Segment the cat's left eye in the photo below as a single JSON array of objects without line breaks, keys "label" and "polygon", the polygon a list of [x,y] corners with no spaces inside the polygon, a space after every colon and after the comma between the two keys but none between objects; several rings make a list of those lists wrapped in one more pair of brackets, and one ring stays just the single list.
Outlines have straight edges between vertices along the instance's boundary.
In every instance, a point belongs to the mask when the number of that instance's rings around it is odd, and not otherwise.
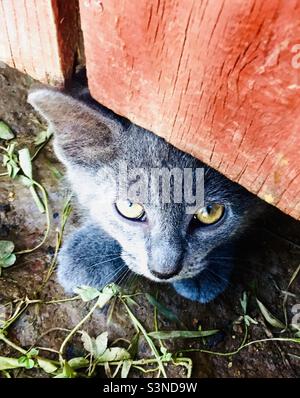
[{"label": "cat's left eye", "polygon": [[141,204],[137,203],[134,203],[129,200],[118,200],[115,204],[116,208],[119,213],[119,214],[128,219],[135,221],[144,221],[145,217],[145,212],[144,208]]},{"label": "cat's left eye", "polygon": [[207,225],[211,225],[216,223],[222,218],[224,214],[225,208],[223,205],[216,203],[212,203],[199,209],[194,215],[195,219],[203,224]]}]

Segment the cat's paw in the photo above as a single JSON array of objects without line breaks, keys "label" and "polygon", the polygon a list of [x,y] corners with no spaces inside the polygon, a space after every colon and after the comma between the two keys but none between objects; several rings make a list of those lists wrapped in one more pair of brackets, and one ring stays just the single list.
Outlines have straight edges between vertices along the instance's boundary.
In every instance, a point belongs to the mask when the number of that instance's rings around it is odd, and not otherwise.
[{"label": "cat's paw", "polygon": [[101,289],[108,284],[116,281],[125,270],[126,266],[121,258],[121,251],[118,243],[111,238],[103,231],[99,227],[92,224],[88,224],[71,234],[64,244],[58,256],[58,267],[57,274],[58,280],[66,292],[72,293],[76,287],[85,285]]},{"label": "cat's paw", "polygon": [[222,266],[222,268],[218,269],[214,265],[214,269],[207,269],[202,272],[194,278],[180,280],[180,281],[173,283],[173,286],[178,293],[182,296],[188,299],[193,301],[197,301],[201,303],[207,303],[213,300],[227,288],[229,282],[232,266],[228,265],[226,267]]}]

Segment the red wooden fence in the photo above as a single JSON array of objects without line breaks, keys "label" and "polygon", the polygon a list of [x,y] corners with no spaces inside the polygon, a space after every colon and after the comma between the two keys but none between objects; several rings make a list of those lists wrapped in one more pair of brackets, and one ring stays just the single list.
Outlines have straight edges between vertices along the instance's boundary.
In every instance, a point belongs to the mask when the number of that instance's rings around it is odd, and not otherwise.
[{"label": "red wooden fence", "polygon": [[[296,218],[300,219],[300,165],[298,158],[300,151],[300,0],[211,0],[205,1],[181,0],[79,0],[81,25],[83,31],[86,62],[91,93],[100,102],[122,115],[164,137],[174,145],[198,157],[269,202]],[[58,80],[57,76],[67,77],[73,64],[74,46],[77,35],[76,19],[73,15],[76,2],[40,0],[38,12],[50,14],[52,8],[51,17],[43,23],[43,30],[49,24],[52,34],[41,36],[44,50],[49,47],[47,71],[43,70],[45,76]],[[27,35],[27,43],[16,34],[15,18],[6,9],[10,3],[17,7],[18,1],[0,0],[0,25],[5,18],[9,37],[13,37],[7,45],[4,33],[0,33],[0,59],[12,64],[8,55],[13,51],[15,65],[22,68],[28,56],[33,56],[33,43],[37,40],[33,31],[39,20],[33,19],[30,25],[23,28]],[[45,59],[34,58],[34,68],[25,67],[26,71],[39,78],[43,75],[37,73]],[[33,0],[23,0],[29,6],[31,14],[35,10]],[[59,19],[65,18],[61,33]],[[71,46],[65,45],[65,40],[70,40]],[[20,16],[26,10],[19,9]],[[71,38],[68,32],[75,32]]]},{"label": "red wooden fence", "polygon": [[79,38],[78,0],[0,0],[0,60],[30,75],[43,82],[58,85],[62,85],[66,79],[71,76]]}]

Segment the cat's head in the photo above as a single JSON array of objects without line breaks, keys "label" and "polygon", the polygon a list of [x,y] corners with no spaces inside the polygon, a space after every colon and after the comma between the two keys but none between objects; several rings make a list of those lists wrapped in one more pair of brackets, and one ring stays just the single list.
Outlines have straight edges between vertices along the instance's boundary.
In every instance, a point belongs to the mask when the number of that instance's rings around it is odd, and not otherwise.
[{"label": "cat's head", "polygon": [[[81,205],[87,209],[93,221],[98,223],[110,236],[119,242],[122,249],[122,257],[130,269],[155,281],[172,282],[195,276],[207,267],[207,257],[212,250],[231,241],[248,223],[256,213],[256,198],[238,185],[233,183],[195,158],[175,148],[156,135],[131,123],[124,123],[110,112],[104,112],[102,108],[97,109],[62,93],[46,89],[33,91],[29,96],[29,102],[48,122],[55,134],[54,145],[57,156],[66,166],[69,179]],[[147,200],[144,195],[145,187],[136,173],[146,173],[151,180],[153,169],[167,173],[176,169],[184,180],[184,169],[195,170],[200,169],[204,170],[204,202],[195,207],[191,215],[190,205],[183,191],[181,200],[174,200],[174,190],[176,176],[170,177],[170,200],[161,197],[162,185],[150,185]],[[194,173],[192,181],[202,187],[201,179],[197,180]],[[124,188],[120,199],[120,184]]]}]

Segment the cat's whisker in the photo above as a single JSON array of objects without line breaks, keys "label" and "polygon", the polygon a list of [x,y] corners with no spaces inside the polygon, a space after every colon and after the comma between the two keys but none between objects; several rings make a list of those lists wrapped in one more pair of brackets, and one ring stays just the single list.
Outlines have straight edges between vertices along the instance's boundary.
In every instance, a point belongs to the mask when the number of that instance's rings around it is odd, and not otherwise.
[{"label": "cat's whisker", "polygon": [[[98,252],[96,255],[90,256],[87,254],[81,256],[77,256],[76,259],[77,260],[86,260],[84,259],[89,258],[91,259],[95,258],[95,259],[99,257],[99,256]],[[105,260],[108,259],[112,258],[113,257],[119,256],[121,255],[119,251],[116,251],[116,252],[106,256],[100,257]]]},{"label": "cat's whisker", "polygon": [[117,275],[119,271],[124,269],[124,267],[122,266],[118,267],[117,268],[112,270],[108,273],[107,273],[103,276],[107,279],[105,280],[108,281],[108,279],[112,279],[116,276],[114,275]]},{"label": "cat's whisker", "polygon": [[122,273],[120,272],[125,272],[125,266],[121,266],[112,272],[107,275],[105,275],[105,278],[102,284],[101,288],[102,288],[108,284],[114,282],[120,277],[121,277]]},{"label": "cat's whisker", "polygon": [[131,270],[129,268],[128,271],[124,278],[123,283],[122,281],[124,287],[126,284],[126,288],[128,289],[129,292],[129,289],[128,282],[132,274]]},{"label": "cat's whisker", "polygon": [[215,277],[216,277],[220,280],[226,282],[229,286],[234,287],[234,286],[230,281],[230,280],[225,278],[218,274],[208,267],[206,270],[207,271],[212,275]]},{"label": "cat's whisker", "polygon": [[[113,261],[117,259],[119,259],[128,256],[126,257],[131,257],[128,255],[123,253],[119,253],[118,257],[117,255],[116,257],[117,252],[114,254],[109,256],[103,257],[104,258],[101,261],[100,265],[106,262]],[[100,263],[94,263],[96,264],[92,264],[91,266],[97,265]],[[86,259],[86,257],[82,257],[81,259]],[[76,258],[79,260],[80,260],[80,257]],[[94,258],[97,258],[97,256],[94,256]],[[102,261],[103,260],[105,260],[106,261]]]},{"label": "cat's whisker", "polygon": [[[95,268],[102,265],[103,264],[115,261],[116,260],[121,258],[121,256],[117,256],[117,257],[112,258],[108,260],[102,261],[102,260],[95,263],[89,265],[89,268]],[[124,265],[125,267],[125,264]]]},{"label": "cat's whisker", "polygon": [[110,259],[103,261],[101,261],[100,265],[101,263],[101,265],[106,263],[111,262],[113,261],[121,258],[120,254],[119,256],[114,257]]},{"label": "cat's whisker", "polygon": [[118,285],[122,287],[122,283],[125,282],[127,276],[129,275],[131,271],[127,268],[122,277],[118,282]]},{"label": "cat's whisker", "polygon": [[128,290],[131,291],[134,281],[137,280],[138,276],[138,275],[131,272],[128,277],[127,280],[127,282]]},{"label": "cat's whisker", "polygon": [[130,278],[131,276],[131,280],[128,283],[128,290],[130,291],[135,282],[139,277],[139,275],[134,273],[131,273]]}]

